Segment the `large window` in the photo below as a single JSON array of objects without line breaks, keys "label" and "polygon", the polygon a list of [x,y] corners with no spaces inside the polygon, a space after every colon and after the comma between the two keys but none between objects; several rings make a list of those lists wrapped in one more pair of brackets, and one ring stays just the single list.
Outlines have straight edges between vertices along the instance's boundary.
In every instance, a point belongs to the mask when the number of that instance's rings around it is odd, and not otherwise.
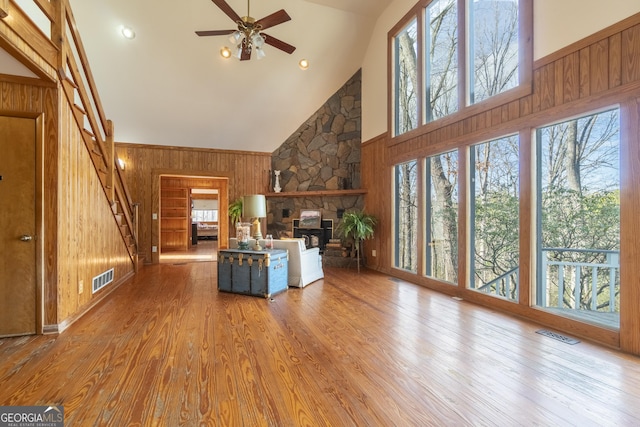
[{"label": "large window", "polygon": [[468,11],[470,16],[469,59],[469,76],[470,104],[476,103],[503,92],[518,85],[518,38],[518,0],[470,0]]},{"label": "large window", "polygon": [[413,20],[395,39],[395,44],[394,49],[395,53],[395,85],[397,92],[403,95],[395,97],[395,127],[399,133],[404,133],[416,128],[419,124],[418,117],[418,101],[417,92],[418,88],[417,51],[417,21]]},{"label": "large window", "polygon": [[418,166],[418,161],[413,161],[400,164],[395,166],[395,228],[394,232],[395,238],[395,267],[413,272],[417,272],[417,253],[418,221],[417,217],[418,213],[418,190],[417,186]]},{"label": "large window", "polygon": [[560,314],[611,327],[619,327],[619,304],[620,278],[619,274],[620,242],[619,111],[616,109],[563,122],[537,130],[538,168],[538,283],[536,305]]},{"label": "large window", "polygon": [[518,301],[519,283],[519,145],[517,136],[511,136],[479,144],[471,147],[471,164],[474,169],[471,186],[471,207],[472,222],[471,245],[472,251],[471,264],[472,274],[470,288],[514,301]]},{"label": "large window", "polygon": [[[432,0],[415,16],[408,18],[410,22],[399,29],[392,40],[394,63],[393,105],[395,117],[393,135],[400,135],[432,121],[448,116],[467,107],[521,85],[520,66],[521,58],[530,57],[530,52],[525,56],[520,41],[527,38],[521,36],[520,31],[531,32],[530,28],[521,17],[531,15],[531,0]],[[465,40],[466,48],[464,52],[460,52],[461,40]],[[424,84],[424,90],[418,92],[418,82]],[[419,38],[417,28],[423,29],[424,36]],[[424,64],[418,64],[417,60],[422,55]],[[466,25],[458,24],[466,21]]]},{"label": "large window", "polygon": [[218,210],[210,210],[192,209],[192,221],[197,222],[218,222]]},{"label": "large window", "polygon": [[453,151],[430,157],[426,159],[427,222],[426,233],[426,275],[435,278],[457,285],[458,269],[458,156],[457,151]]},{"label": "large window", "polygon": [[427,53],[425,66],[426,96],[426,123],[448,115],[458,110],[458,64],[457,5],[456,0],[433,0],[426,9],[425,30],[425,49]]}]

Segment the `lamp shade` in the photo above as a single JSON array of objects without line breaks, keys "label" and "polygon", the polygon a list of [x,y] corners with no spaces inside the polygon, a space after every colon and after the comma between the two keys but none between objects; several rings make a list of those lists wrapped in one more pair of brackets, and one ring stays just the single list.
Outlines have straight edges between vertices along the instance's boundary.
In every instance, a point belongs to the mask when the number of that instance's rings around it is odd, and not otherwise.
[{"label": "lamp shade", "polygon": [[263,218],[267,216],[266,207],[266,199],[264,195],[249,195],[243,197],[243,218]]}]

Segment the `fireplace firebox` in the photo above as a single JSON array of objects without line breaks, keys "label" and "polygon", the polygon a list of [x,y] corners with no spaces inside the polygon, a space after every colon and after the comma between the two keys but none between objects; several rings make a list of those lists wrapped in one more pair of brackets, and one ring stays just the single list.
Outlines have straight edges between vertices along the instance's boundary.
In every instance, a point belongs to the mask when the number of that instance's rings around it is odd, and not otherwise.
[{"label": "fireplace firebox", "polygon": [[305,239],[306,248],[318,247],[320,249],[320,253],[323,253],[326,245],[333,236],[333,220],[321,220],[321,228],[312,228],[300,227],[300,219],[293,219],[293,238],[301,238]]}]

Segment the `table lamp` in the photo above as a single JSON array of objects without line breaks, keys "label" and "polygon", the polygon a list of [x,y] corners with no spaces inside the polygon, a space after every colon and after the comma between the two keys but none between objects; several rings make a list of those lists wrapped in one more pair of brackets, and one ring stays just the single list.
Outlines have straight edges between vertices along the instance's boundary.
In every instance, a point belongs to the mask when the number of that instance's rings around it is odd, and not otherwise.
[{"label": "table lamp", "polygon": [[243,197],[243,217],[248,218],[253,218],[254,235],[252,236],[255,240],[255,250],[263,250],[259,242],[263,237],[261,231],[260,219],[267,216],[266,207],[266,199],[264,195],[249,195]]}]

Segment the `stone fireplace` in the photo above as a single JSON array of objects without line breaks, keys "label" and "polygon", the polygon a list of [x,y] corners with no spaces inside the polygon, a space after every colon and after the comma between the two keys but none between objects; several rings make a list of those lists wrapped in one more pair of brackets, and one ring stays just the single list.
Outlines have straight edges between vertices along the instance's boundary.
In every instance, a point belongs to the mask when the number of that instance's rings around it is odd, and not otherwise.
[{"label": "stone fireplace", "polygon": [[[331,237],[323,230],[314,232],[323,236],[325,245],[329,238],[338,238],[335,232],[343,212],[350,210],[361,210],[364,206],[364,191],[360,191],[361,99],[361,72],[359,71],[272,154],[271,192],[275,184],[275,170],[280,171],[279,182],[282,193],[268,193],[267,206],[268,210],[267,231],[275,237],[296,237],[302,232],[295,225],[295,221],[299,219],[301,210],[321,210],[323,224],[331,224]],[[308,233],[303,235],[312,236]]]}]

